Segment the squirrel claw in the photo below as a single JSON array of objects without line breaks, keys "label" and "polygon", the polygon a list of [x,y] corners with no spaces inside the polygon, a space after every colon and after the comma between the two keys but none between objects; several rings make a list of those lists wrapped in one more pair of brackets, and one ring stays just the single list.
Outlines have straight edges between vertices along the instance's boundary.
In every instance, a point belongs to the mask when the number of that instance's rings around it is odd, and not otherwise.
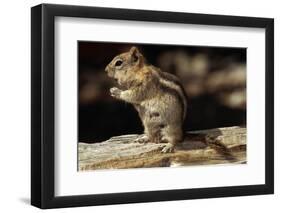
[{"label": "squirrel claw", "polygon": [[163,150],[162,148],[161,153],[170,153],[174,152],[174,145],[170,143],[166,144],[165,143]]}]

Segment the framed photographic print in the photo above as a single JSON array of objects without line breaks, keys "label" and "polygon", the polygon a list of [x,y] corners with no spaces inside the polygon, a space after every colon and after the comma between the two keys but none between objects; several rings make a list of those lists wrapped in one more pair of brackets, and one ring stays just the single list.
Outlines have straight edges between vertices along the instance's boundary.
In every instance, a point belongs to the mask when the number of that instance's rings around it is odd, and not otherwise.
[{"label": "framed photographic print", "polygon": [[274,154],[273,150],[274,120],[274,20],[269,18],[259,18],[170,12],[43,4],[31,8],[31,59],[32,84],[31,199],[32,205],[42,208],[51,208],[174,200],[267,194],[274,193]]}]

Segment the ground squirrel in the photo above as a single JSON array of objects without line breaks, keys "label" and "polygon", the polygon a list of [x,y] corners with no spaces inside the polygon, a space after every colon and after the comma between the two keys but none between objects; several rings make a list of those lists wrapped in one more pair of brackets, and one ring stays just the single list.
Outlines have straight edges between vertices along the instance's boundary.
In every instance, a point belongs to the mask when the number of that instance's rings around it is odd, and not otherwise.
[{"label": "ground squirrel", "polygon": [[129,103],[133,104],[135,108],[138,112],[144,127],[144,136],[138,138],[135,142],[140,142],[144,143],[148,142],[159,143],[163,143],[163,147],[162,152],[172,152],[175,145],[183,140],[183,123],[186,117],[187,101],[185,92],[178,78],[171,74],[162,71],[152,65],[147,64],[144,57],[136,47],[132,47],[129,52],[123,53],[117,56],[109,63],[105,69],[109,77],[113,78],[117,81],[121,88],[121,89],[114,87],[110,89],[111,96]]}]

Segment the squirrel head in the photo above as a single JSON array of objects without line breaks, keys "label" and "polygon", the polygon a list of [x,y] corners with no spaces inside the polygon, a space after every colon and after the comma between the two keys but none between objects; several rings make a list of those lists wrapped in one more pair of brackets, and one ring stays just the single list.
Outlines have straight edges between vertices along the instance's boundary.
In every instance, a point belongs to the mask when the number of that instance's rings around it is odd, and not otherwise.
[{"label": "squirrel head", "polygon": [[137,47],[133,46],[129,51],[121,54],[117,56],[106,66],[105,71],[107,72],[108,76],[113,78],[118,81],[119,85],[124,86],[128,88],[132,86],[137,83],[137,77],[138,73],[142,68],[144,65],[144,58],[142,54],[140,52]]}]

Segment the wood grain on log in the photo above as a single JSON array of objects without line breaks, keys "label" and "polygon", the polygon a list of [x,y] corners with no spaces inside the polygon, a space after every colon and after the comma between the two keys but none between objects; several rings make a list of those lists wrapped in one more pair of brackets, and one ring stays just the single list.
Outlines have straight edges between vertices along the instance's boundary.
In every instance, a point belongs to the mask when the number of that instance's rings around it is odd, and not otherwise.
[{"label": "wood grain on log", "polygon": [[229,163],[246,163],[246,128],[234,126],[236,127],[230,127],[213,129],[187,132],[186,136],[183,142],[177,146],[173,153],[161,153],[162,148],[162,144],[147,143],[145,144],[134,142],[135,139],[142,135],[126,135],[113,137],[106,141],[98,143],[90,144],[80,142],[78,147],[79,151],[78,159],[79,167],[79,171],[102,169],[140,168],[149,167],[171,167],[193,165],[220,164]]}]

